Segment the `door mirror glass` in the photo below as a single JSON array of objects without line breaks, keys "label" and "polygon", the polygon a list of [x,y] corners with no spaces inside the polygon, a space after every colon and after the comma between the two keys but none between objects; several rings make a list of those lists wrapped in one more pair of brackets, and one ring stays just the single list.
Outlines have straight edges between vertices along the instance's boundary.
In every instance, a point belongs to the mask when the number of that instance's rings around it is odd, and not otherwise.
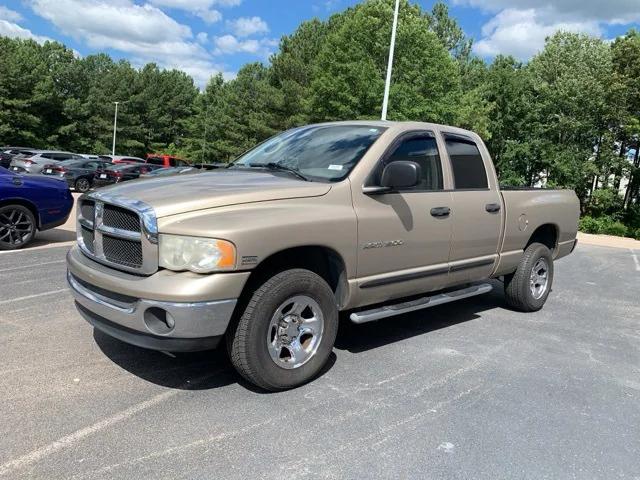
[{"label": "door mirror glass", "polygon": [[397,189],[411,188],[417,185],[421,176],[420,167],[416,162],[408,161],[396,161],[387,165],[382,172],[381,181],[381,186],[386,188]]}]

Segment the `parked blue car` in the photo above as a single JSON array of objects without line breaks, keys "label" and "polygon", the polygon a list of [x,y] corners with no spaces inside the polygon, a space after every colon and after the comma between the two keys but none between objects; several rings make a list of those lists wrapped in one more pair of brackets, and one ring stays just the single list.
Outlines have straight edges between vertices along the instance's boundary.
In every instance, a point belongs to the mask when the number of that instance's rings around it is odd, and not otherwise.
[{"label": "parked blue car", "polygon": [[0,250],[10,250],[22,248],[32,242],[35,237],[37,230],[45,230],[53,228],[66,222],[72,209],[74,199],[66,182],[54,178],[20,175],[0,167]]}]

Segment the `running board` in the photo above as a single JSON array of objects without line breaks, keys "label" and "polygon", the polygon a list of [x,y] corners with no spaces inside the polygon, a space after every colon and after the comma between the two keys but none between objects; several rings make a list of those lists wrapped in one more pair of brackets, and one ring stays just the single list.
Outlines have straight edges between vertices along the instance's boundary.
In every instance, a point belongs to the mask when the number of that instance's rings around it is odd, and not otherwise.
[{"label": "running board", "polygon": [[463,289],[421,298],[397,304],[384,306],[369,310],[351,313],[350,318],[353,322],[359,324],[374,321],[385,318],[410,312],[435,306],[490,292],[494,288],[489,284],[478,284]]}]

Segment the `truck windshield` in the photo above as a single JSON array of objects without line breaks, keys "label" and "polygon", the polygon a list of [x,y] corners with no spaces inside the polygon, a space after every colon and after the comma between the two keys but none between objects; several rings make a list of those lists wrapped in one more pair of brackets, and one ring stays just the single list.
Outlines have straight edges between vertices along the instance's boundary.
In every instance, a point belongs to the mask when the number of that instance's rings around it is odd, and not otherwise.
[{"label": "truck windshield", "polygon": [[239,158],[231,167],[252,168],[266,168],[274,170],[298,172],[300,176],[311,180],[335,182],[344,179],[386,128],[368,125],[313,125],[293,129],[282,133],[266,141]]}]

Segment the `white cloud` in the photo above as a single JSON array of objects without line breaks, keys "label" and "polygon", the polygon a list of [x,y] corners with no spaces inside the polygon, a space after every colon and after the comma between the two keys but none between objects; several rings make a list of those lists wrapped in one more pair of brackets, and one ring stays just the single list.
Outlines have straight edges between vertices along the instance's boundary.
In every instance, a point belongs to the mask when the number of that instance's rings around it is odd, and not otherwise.
[{"label": "white cloud", "polygon": [[506,9],[499,13],[482,27],[483,38],[476,43],[474,48],[477,53],[484,56],[494,56],[498,54],[512,55],[517,58],[527,60],[544,47],[545,39],[560,30],[574,32],[586,33],[597,36],[601,36],[602,32],[597,22],[590,21],[578,22],[558,22],[547,24],[540,18],[534,9],[520,10]]},{"label": "white cloud", "polygon": [[278,44],[277,40],[271,39],[253,39],[239,40],[232,35],[226,35],[214,38],[215,47],[214,51],[214,55],[220,55],[240,53],[250,53],[267,59],[272,52],[274,47]]},{"label": "white cloud", "polygon": [[208,34],[205,32],[199,32],[196,36],[197,41],[202,44],[204,44],[208,43]]},{"label": "white cloud", "polygon": [[22,20],[22,15],[19,13],[4,6],[0,5],[0,18],[1,20],[5,20],[11,22],[18,22]]},{"label": "white cloud", "polygon": [[121,42],[155,44],[163,40],[169,41],[192,37],[190,27],[178,23],[159,9],[150,5],[137,5],[127,0],[46,0],[31,0],[31,6],[36,13],[51,22],[64,33],[71,36],[86,39],[90,46],[97,48],[111,47],[114,40]]},{"label": "white cloud", "polygon": [[217,22],[221,20],[222,16],[221,12],[214,8],[214,6],[225,7],[230,7],[239,5],[242,0],[148,0],[155,6],[168,8],[182,10],[195,14],[209,24]]},{"label": "white cloud", "polygon": [[203,19],[206,23],[210,24],[218,22],[222,19],[222,15],[219,11],[214,9],[196,12],[199,17]]},{"label": "white cloud", "polygon": [[84,42],[90,47],[96,49],[112,49],[127,53],[133,64],[139,66],[152,61],[164,68],[178,68],[192,75],[199,86],[204,86],[211,75],[224,70],[222,66],[214,62],[210,52],[196,41],[190,28],[177,22],[158,8],[149,4],[141,5],[134,4],[131,0],[30,0],[31,7],[37,14],[51,22],[62,32]]},{"label": "white cloud", "polygon": [[453,0],[454,4],[478,7],[488,11],[496,12],[505,9],[512,9],[519,10],[534,9],[538,12],[546,12],[554,18],[545,20],[566,21],[570,20],[574,21],[591,20],[607,23],[616,23],[629,24],[640,20],[640,5],[638,0],[518,0]]},{"label": "white cloud", "polygon": [[4,36],[12,38],[29,39],[34,40],[39,43],[43,43],[46,41],[52,41],[52,39],[44,36],[35,35],[31,31],[20,26],[12,22],[5,20],[0,19],[0,36]]},{"label": "white cloud", "polygon": [[481,55],[492,56],[500,53],[513,55],[525,61],[543,48],[545,38],[560,30],[585,33],[596,36],[602,36],[607,25],[618,24],[630,24],[640,20],[640,0],[607,0],[605,5],[602,0],[453,0],[454,4],[475,7],[496,15],[482,27],[482,37],[475,45],[474,50]]},{"label": "white cloud", "polygon": [[245,37],[257,34],[269,33],[269,28],[266,22],[256,15],[252,17],[243,17],[233,20],[227,21],[227,25],[236,36],[241,37]]},{"label": "white cloud", "polygon": [[[189,26],[179,23],[159,7],[185,10],[200,14],[215,11],[214,7],[228,7],[240,4],[240,0],[141,0],[104,0],[25,0],[34,12],[52,23],[61,33],[72,37],[95,50],[109,49],[123,52],[135,67],[139,67],[152,61],[162,68],[174,68],[182,70],[191,75],[198,86],[204,88],[211,76],[221,72],[225,79],[235,78],[235,74],[213,56],[231,53],[245,53],[267,58],[277,44],[276,40],[264,38],[257,40],[239,40],[234,36],[210,38],[206,31],[194,34]],[[211,42],[215,45],[213,52],[206,48]],[[24,29],[23,36],[31,33]]]}]

